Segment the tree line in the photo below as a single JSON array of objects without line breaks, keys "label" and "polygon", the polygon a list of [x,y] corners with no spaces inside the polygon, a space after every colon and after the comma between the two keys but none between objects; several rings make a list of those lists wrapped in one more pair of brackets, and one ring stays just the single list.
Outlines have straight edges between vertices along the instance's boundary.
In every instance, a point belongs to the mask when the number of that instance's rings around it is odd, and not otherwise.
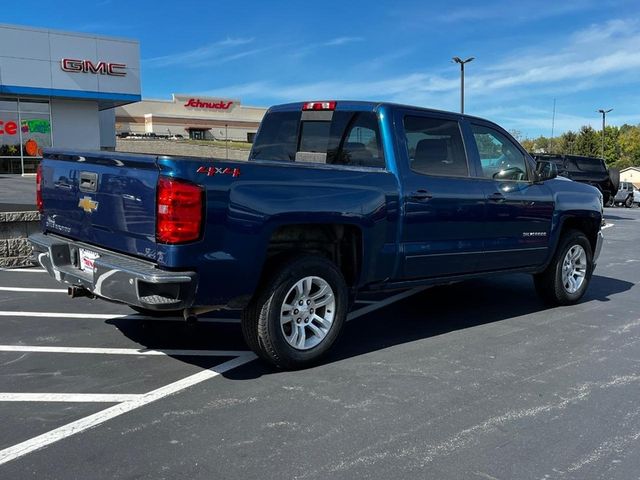
[{"label": "tree line", "polygon": [[[511,131],[512,135],[519,140],[525,149],[532,153],[546,153],[567,154],[598,157],[602,157],[602,130],[596,130],[590,126],[582,126],[578,132],[568,131],[556,137],[549,137],[541,136],[535,139],[523,138],[519,131]],[[621,169],[633,166],[640,166],[640,125],[631,125],[625,124],[619,127],[615,126],[606,126],[605,131],[604,157],[608,166]]]}]

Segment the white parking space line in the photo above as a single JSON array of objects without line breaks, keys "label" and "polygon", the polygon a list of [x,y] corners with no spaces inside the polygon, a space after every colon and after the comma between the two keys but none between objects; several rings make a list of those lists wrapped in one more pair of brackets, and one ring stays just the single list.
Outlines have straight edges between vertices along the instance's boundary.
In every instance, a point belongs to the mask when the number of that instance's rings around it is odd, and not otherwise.
[{"label": "white parking space line", "polygon": [[602,230],[615,226],[616,225],[612,223],[609,223],[605,224],[605,225],[601,227],[601,231]]},{"label": "white parking space line", "polygon": [[252,353],[238,357],[206,370],[200,372],[147,393],[138,396],[134,399],[123,402],[86,417],[80,419],[10,447],[0,450],[0,465],[40,449],[70,436],[92,428],[114,418],[153,402],[186,389],[197,384],[222,374],[232,369],[247,364],[257,357]]},{"label": "white parking space line", "polygon": [[51,318],[73,318],[86,319],[90,318],[95,319],[102,319],[107,320],[128,317],[129,315],[98,314],[74,313],[40,312],[18,311],[0,311],[0,316],[9,317],[28,317]]},{"label": "white parking space line", "polygon": [[141,394],[97,394],[55,393],[4,393],[0,392],[0,402],[56,402],[79,403],[90,403],[94,402],[107,403],[118,403],[135,400],[142,396]]},{"label": "white parking space line", "polygon": [[375,303],[363,308],[350,312],[347,317],[347,321],[353,320],[367,314],[401,300],[416,294],[430,287],[417,287],[412,289],[411,289],[389,297],[381,301]]},{"label": "white parking space line", "polygon": [[250,351],[215,350],[170,349],[146,349],[124,348],[104,348],[82,347],[66,347],[44,346],[10,345],[0,345],[0,352],[54,353],[73,354],[129,355],[144,356],[211,356],[234,357],[244,355],[251,353]]},{"label": "white parking space line", "polygon": [[[10,311],[0,311],[0,317],[21,317],[54,318],[79,319],[89,319],[112,320],[124,318],[134,320],[143,320],[147,319],[157,321],[184,321],[184,317],[152,317],[136,314],[99,314],[77,313],[53,312]],[[228,318],[200,318],[199,321],[209,323],[239,323],[240,319]]]},{"label": "white parking space line", "polygon": [[[49,312],[17,311],[0,311],[0,317],[23,317],[46,318],[85,319],[116,320],[124,318],[134,320],[142,320],[146,319],[156,321],[184,321],[183,317],[151,317],[138,314],[104,314]],[[358,303],[371,303],[367,306],[353,311],[348,314],[347,321],[354,319],[384,307],[425,290],[430,287],[417,287],[389,297],[380,301],[373,301],[355,302]],[[241,322],[236,318],[212,318],[200,317],[198,321],[205,323],[229,323],[236,324]]]},{"label": "white parking space line", "polygon": [[37,268],[0,268],[0,272],[22,273],[46,273],[46,270]]},{"label": "white parking space line", "polygon": [[51,293],[66,293],[69,291],[66,289],[40,288],[13,287],[12,287],[0,287],[0,291],[23,292]]}]

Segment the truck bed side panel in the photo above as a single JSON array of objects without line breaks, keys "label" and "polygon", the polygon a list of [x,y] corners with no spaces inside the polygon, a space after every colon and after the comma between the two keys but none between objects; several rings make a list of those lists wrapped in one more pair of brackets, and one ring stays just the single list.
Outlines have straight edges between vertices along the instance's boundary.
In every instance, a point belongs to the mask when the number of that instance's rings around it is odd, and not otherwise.
[{"label": "truck bed side panel", "polygon": [[[395,239],[398,222],[398,188],[395,176],[385,170],[313,166],[288,163],[215,161],[208,163],[191,159],[178,160],[160,157],[159,164],[162,173],[190,180],[206,186],[206,224],[203,240],[189,245],[178,246],[158,245],[158,261],[169,267],[179,266],[197,269],[200,276],[200,285],[196,300],[197,305],[221,305],[231,298],[247,299],[253,292],[260,277],[271,235],[279,226],[299,224],[338,224],[353,225],[361,229],[365,270],[361,272],[360,285],[392,276],[397,251]],[[217,173],[229,169],[227,174],[197,173],[201,166],[218,168]],[[229,172],[239,168],[239,176],[235,177]]]}]

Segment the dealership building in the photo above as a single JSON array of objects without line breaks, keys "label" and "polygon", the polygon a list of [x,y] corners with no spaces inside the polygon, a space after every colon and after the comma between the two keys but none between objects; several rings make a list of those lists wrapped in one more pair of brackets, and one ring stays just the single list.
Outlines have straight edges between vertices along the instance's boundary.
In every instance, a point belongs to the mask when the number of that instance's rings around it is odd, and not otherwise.
[{"label": "dealership building", "polygon": [[243,106],[240,99],[211,97],[183,94],[173,94],[171,100],[143,100],[139,102],[122,106],[116,108],[116,131],[120,134],[153,134],[163,136],[181,136],[198,140],[225,140],[251,142],[266,111],[265,108]]},{"label": "dealership building", "polygon": [[26,174],[34,172],[44,148],[49,146],[79,149],[111,149],[115,147],[115,108],[140,101],[140,60],[139,43],[134,40],[0,24],[0,173]]}]

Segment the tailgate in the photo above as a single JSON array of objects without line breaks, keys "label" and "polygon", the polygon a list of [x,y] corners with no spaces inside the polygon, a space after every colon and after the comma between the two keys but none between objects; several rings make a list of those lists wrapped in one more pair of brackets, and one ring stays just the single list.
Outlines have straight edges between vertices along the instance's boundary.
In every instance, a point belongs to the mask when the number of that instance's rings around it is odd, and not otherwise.
[{"label": "tailgate", "polygon": [[156,258],[155,222],[156,186],[158,178],[158,169],[155,156],[127,154],[108,152],[66,152],[51,150],[45,153],[42,164],[42,198],[44,206],[42,218],[44,230],[107,249],[151,259]]}]

